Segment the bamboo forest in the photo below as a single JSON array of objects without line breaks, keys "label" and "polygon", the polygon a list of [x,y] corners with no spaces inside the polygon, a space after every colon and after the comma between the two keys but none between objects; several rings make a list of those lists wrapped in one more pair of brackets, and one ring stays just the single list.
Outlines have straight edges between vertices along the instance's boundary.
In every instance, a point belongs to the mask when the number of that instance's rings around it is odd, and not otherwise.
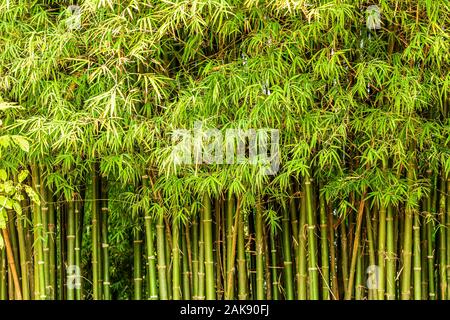
[{"label": "bamboo forest", "polygon": [[0,0],[0,300],[450,300],[450,33],[450,3],[445,0]]}]

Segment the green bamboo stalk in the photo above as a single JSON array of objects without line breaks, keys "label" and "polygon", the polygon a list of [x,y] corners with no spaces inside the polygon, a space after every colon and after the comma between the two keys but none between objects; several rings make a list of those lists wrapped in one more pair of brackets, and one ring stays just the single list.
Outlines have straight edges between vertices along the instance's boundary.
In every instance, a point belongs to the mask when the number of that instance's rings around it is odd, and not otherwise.
[{"label": "green bamboo stalk", "polygon": [[386,250],[385,246],[386,244],[386,208],[384,205],[380,205],[379,215],[379,221],[378,244],[378,277],[377,288],[378,300],[384,300],[385,292],[385,277],[386,279],[385,272],[385,266]]},{"label": "green bamboo stalk", "polygon": [[307,226],[306,221],[307,209],[305,192],[302,192],[301,197],[300,219],[299,223],[298,236],[298,247],[297,256],[298,254],[297,262],[298,264],[297,269],[299,274],[297,288],[297,300],[307,300],[307,276],[308,278],[307,269],[307,263],[306,250],[307,242],[305,234],[305,230]]},{"label": "green bamboo stalk", "polygon": [[110,300],[111,298],[110,282],[109,253],[108,228],[109,213],[108,200],[108,196],[107,181],[106,177],[101,177],[101,229],[100,233],[101,241],[101,251],[102,255],[101,260],[103,281],[101,282],[103,285],[102,289],[103,295],[104,300]]},{"label": "green bamboo stalk", "polygon": [[72,199],[68,200],[67,225],[67,266],[71,269],[69,274],[68,272],[67,287],[67,300],[75,300],[75,289],[77,278],[76,280],[75,249],[75,234],[76,230],[75,219],[75,205],[73,197]]},{"label": "green bamboo stalk", "polygon": [[341,220],[339,226],[340,235],[341,253],[341,274],[343,285],[344,293],[347,292],[349,277],[348,278],[349,273],[348,268],[348,240],[347,236],[346,219],[346,215],[343,216]]},{"label": "green bamboo stalk", "polygon": [[330,240],[329,242],[330,248],[330,262],[331,260],[330,267],[331,271],[332,295],[334,300],[339,300],[339,294],[338,279],[336,261],[336,255],[335,250],[336,252],[335,243],[335,238],[334,219],[331,206],[329,204],[328,215],[328,220]]},{"label": "green bamboo stalk", "polygon": [[[247,300],[248,296],[248,284],[247,269],[246,265],[247,263],[245,253],[245,240],[244,219],[243,214],[238,214],[237,243],[237,256],[238,278],[238,300]],[[240,200],[238,197],[237,201],[239,204]]]},{"label": "green bamboo stalk", "polygon": [[447,285],[448,287],[447,278],[447,269],[446,250],[447,252],[446,243],[446,235],[447,231],[445,227],[446,225],[446,217],[445,213],[446,203],[446,186],[443,172],[441,175],[440,189],[438,218],[439,220],[439,269],[440,291],[440,297],[443,301],[447,299]]},{"label": "green bamboo stalk", "polygon": [[[426,215],[425,220],[426,228],[427,250],[427,257],[428,279],[428,284],[429,300],[435,300],[436,296],[434,276],[434,250],[433,246],[434,242],[433,240],[434,224],[432,214],[432,201],[433,199],[431,195],[427,197],[426,208]],[[431,185],[436,189],[435,183]]]},{"label": "green bamboo stalk", "polygon": [[200,234],[199,245],[199,254],[198,281],[198,297],[197,295],[198,300],[204,300],[205,298],[205,245],[204,226],[205,226],[203,222],[204,218],[204,209],[201,209],[200,212],[200,218],[199,216],[200,222],[199,230]]},{"label": "green bamboo stalk", "polygon": [[[435,233],[436,221],[438,222],[437,226],[439,226],[438,205],[439,205],[438,188],[438,173],[433,171],[432,176],[431,185],[432,187],[430,197],[431,204],[430,205],[431,222],[427,226],[428,252],[428,264],[432,264],[432,269],[430,268],[429,272],[433,272],[429,278],[429,284],[433,286],[433,290],[430,289],[430,300],[438,300],[438,295],[439,287],[436,281],[439,277],[439,268],[436,263],[437,259],[436,259],[438,251],[437,244],[438,246],[438,240],[435,238],[439,238],[439,229]],[[438,273],[435,273],[435,269],[437,269]],[[433,252],[430,255],[430,249]],[[437,237],[434,237],[436,233]]]},{"label": "green bamboo stalk", "polygon": [[80,273],[76,280],[77,280],[75,288],[75,300],[82,300],[83,281],[83,277],[81,276],[82,270],[81,252],[82,246],[82,237],[83,223],[84,207],[83,203],[84,195],[84,190],[82,195],[76,195],[77,197],[75,203],[75,249],[74,247],[75,253],[75,264],[77,269]]},{"label": "green bamboo stalk", "polygon": [[7,276],[6,255],[6,250],[7,249],[4,248],[0,249],[0,300],[7,300]]},{"label": "green bamboo stalk", "polygon": [[355,271],[357,259],[357,253],[360,240],[360,235],[361,231],[362,221],[364,211],[366,191],[364,191],[361,197],[357,217],[357,221],[355,233],[355,237],[353,243],[352,256],[351,260],[349,276],[349,280],[347,285],[347,289],[344,296],[345,300],[350,300],[352,296],[353,285],[354,281]]},{"label": "green bamboo stalk", "polygon": [[270,262],[269,244],[268,243],[269,241],[267,233],[267,230],[264,226],[263,231],[263,248],[264,254],[263,252],[264,262],[264,270],[265,280],[264,278],[266,292],[265,297],[266,300],[273,300],[272,294],[273,290],[271,281]]},{"label": "green bamboo stalk", "polygon": [[[373,222],[371,218],[369,206],[366,204],[365,208],[366,216],[366,226],[367,242],[369,261],[369,266],[368,271],[374,272],[375,266],[379,272],[379,266],[376,266],[375,252],[374,245],[374,240],[372,222]],[[375,274],[375,279],[373,279],[375,283],[371,285],[375,286],[375,288],[369,288],[369,300],[375,300],[377,297],[377,289],[379,285],[379,273],[376,273]]]},{"label": "green bamboo stalk", "polygon": [[91,176],[92,180],[91,189],[92,187],[92,219],[91,223],[92,227],[92,275],[93,299],[97,300],[101,299],[101,289],[100,282],[101,276],[100,272],[101,268],[101,264],[99,248],[100,238],[100,229],[99,225],[100,221],[100,213],[99,192],[98,169],[98,165],[96,162]]},{"label": "green bamboo stalk", "polygon": [[57,286],[56,261],[56,241],[55,208],[54,204],[53,195],[50,191],[47,195],[48,215],[48,228],[47,226],[48,234],[48,257],[49,279],[50,297],[53,301],[56,299]]},{"label": "green bamboo stalk", "polygon": [[[236,250],[236,245],[238,241],[238,232],[240,217],[240,201],[238,198],[237,202],[234,222],[232,226],[228,226],[231,237],[227,239],[227,256],[227,276],[226,289],[225,300],[234,300],[234,287],[233,282],[235,270]],[[233,203],[227,203],[227,209],[230,208],[231,213],[229,217],[228,215],[229,213],[227,211],[227,224],[229,219],[232,219],[232,211],[234,208],[234,202],[235,201],[231,200]]]},{"label": "green bamboo stalk", "polygon": [[167,286],[168,286],[167,281],[167,268],[165,254],[164,219],[162,215],[157,217],[156,234],[157,232],[157,266],[158,274],[159,292],[159,296],[161,300],[168,300],[169,296]]},{"label": "green bamboo stalk", "polygon": [[[26,223],[26,213],[22,211],[22,214],[17,216],[17,229],[18,233],[19,255],[21,275],[21,284],[23,299],[26,300],[30,300],[31,298],[29,284],[29,273],[27,263],[27,247],[25,235]],[[22,210],[28,210],[26,200],[21,201]]]},{"label": "green bamboo stalk", "polygon": [[49,261],[50,259],[48,231],[48,211],[49,209],[47,201],[47,197],[48,191],[44,181],[44,173],[45,169],[42,164],[40,167],[40,177],[41,175],[40,187],[41,211],[43,243],[44,273],[44,279],[46,294],[47,298],[50,298],[54,289],[50,285],[50,274]]},{"label": "green bamboo stalk", "polygon": [[321,266],[322,288],[322,300],[330,300],[331,296],[330,293],[331,293],[329,265],[328,234],[328,224],[326,212],[326,207],[324,195],[319,191],[320,219],[320,229],[321,257]]},{"label": "green bamboo stalk", "polygon": [[300,252],[299,241],[299,226],[297,208],[296,200],[292,194],[291,195],[289,201],[289,209],[290,221],[292,228],[292,238],[294,255],[293,264],[293,272],[295,275],[296,286],[296,290],[297,300],[301,296],[300,291],[300,270],[299,266],[300,264],[299,259],[300,255],[299,250]]},{"label": "green bamboo stalk", "polygon": [[420,219],[419,213],[415,209],[413,212],[413,242],[414,240],[413,247],[413,267],[414,289],[414,300],[422,300],[422,280],[421,275],[422,277],[421,256],[420,223],[419,219]]},{"label": "green bamboo stalk", "polygon": [[249,300],[256,300],[256,290],[257,286],[256,281],[256,256],[255,237],[255,233],[256,227],[255,226],[256,214],[249,214],[247,217],[248,236],[246,237],[247,241],[246,248],[246,258],[248,262],[249,294]]},{"label": "green bamboo stalk", "polygon": [[187,241],[189,233],[189,230],[187,225],[182,230],[182,237],[180,238],[181,246],[182,264],[183,284],[182,288],[183,288],[182,296],[184,300],[190,300],[191,298],[191,292],[190,294],[191,286],[191,276],[190,278],[191,273],[189,267],[189,258]]},{"label": "green bamboo stalk", "polygon": [[394,300],[396,296],[395,265],[395,258],[396,258],[394,241],[395,243],[394,232],[394,224],[393,209],[391,205],[388,205],[387,210],[387,216],[386,220],[387,228],[387,239],[386,237],[387,242],[386,261],[386,300]]},{"label": "green bamboo stalk", "polygon": [[263,221],[261,204],[259,199],[256,205],[255,233],[256,260],[256,300],[265,300],[264,285],[264,260],[263,237]]},{"label": "green bamboo stalk", "polygon": [[209,195],[204,195],[203,203],[204,205],[204,213],[203,222],[204,226],[205,258],[205,265],[206,287],[206,300],[214,300],[216,295],[214,285],[214,280],[213,241],[212,223],[211,202]]},{"label": "green bamboo stalk", "polygon": [[275,229],[271,227],[270,232],[270,244],[271,260],[270,258],[271,263],[271,267],[270,267],[272,278],[272,289],[273,287],[272,295],[272,299],[275,300],[280,300],[280,290],[279,285],[277,267],[278,269],[277,256],[277,251],[276,238]]},{"label": "green bamboo stalk", "polygon": [[315,213],[315,209],[313,205],[313,200],[314,196],[313,189],[311,184],[312,178],[311,174],[309,173],[304,182],[305,187],[306,201],[307,214],[308,248],[308,272],[310,284],[310,300],[319,300],[319,280],[318,276],[317,249],[317,239],[315,235],[316,225]]},{"label": "green bamboo stalk", "polygon": [[[156,266],[156,259],[154,247],[154,235],[153,220],[149,210],[145,208],[144,218],[145,230],[145,238],[147,261],[148,277],[147,281],[148,283],[148,294],[150,300],[154,300],[158,299],[157,275]],[[142,177],[143,192],[146,196],[150,196],[148,187],[149,183],[147,174]]]},{"label": "green bamboo stalk", "polygon": [[172,274],[173,278],[172,283],[173,300],[179,300],[182,298],[181,293],[182,293],[181,288],[181,280],[180,276],[181,272],[180,261],[180,251],[179,244],[180,240],[179,231],[179,222],[177,217],[174,217],[172,223],[172,239],[173,243],[172,248],[173,270]]},{"label": "green bamboo stalk", "polygon": [[66,262],[66,247],[67,243],[66,238],[66,231],[67,201],[57,207],[57,225],[59,226],[58,239],[57,253],[58,257],[57,261],[58,265],[58,300],[65,300],[66,296]]},{"label": "green bamboo stalk", "polygon": [[169,225],[166,220],[166,218],[164,215],[165,233],[165,239],[164,237],[165,244],[164,248],[167,268],[167,289],[169,300],[173,300],[173,294],[172,273],[172,249],[171,230]]},{"label": "green bamboo stalk", "polygon": [[226,248],[224,248],[223,244],[225,241],[225,234],[221,231],[223,231],[222,225],[223,217],[223,212],[220,198],[216,198],[214,201],[215,208],[214,209],[215,224],[213,239],[215,239],[215,245],[213,245],[213,253],[215,253],[215,275],[216,283],[215,287],[216,297],[217,300],[221,300],[224,291],[222,283],[222,280],[225,282],[227,280],[225,279],[221,279],[226,277],[226,272],[222,277],[223,261],[225,261],[225,269],[226,267]]},{"label": "green bamboo stalk", "polygon": [[198,300],[199,292],[199,248],[200,242],[199,244],[198,225],[198,215],[194,215],[192,223],[192,241],[193,245],[192,254],[192,292],[193,290],[192,299],[194,300]]},{"label": "green bamboo stalk", "polygon": [[[412,245],[413,223],[414,210],[411,204],[408,204],[405,209],[405,215],[403,237],[403,252],[402,256],[403,262],[403,267],[401,281],[401,300],[409,300],[411,295],[411,271],[412,249],[413,243]],[[414,163],[411,158],[409,165],[409,169],[407,173],[408,186],[410,187],[413,185],[415,177],[415,171]]]},{"label": "green bamboo stalk", "polygon": [[446,227],[447,241],[446,245],[447,253],[446,260],[447,266],[446,264],[447,286],[447,300],[449,296],[450,298],[450,285],[448,285],[450,282],[450,175],[448,176],[447,177],[447,188],[446,192],[447,196],[447,204],[446,223]]},{"label": "green bamboo stalk", "polygon": [[427,237],[426,214],[426,204],[427,198],[422,198],[421,205],[421,210],[419,220],[420,218],[420,224],[422,227],[420,231],[421,261],[421,278],[422,280],[421,285],[422,291],[421,296],[422,294],[422,300],[429,300],[429,294],[428,290],[429,286],[428,281],[428,272],[427,255],[426,257],[427,249]]},{"label": "green bamboo stalk", "polygon": [[283,207],[282,227],[283,231],[282,233],[283,249],[283,260],[284,269],[283,267],[285,290],[285,296],[286,300],[294,300],[294,283],[292,263],[290,234],[289,225],[289,213],[287,209]]},{"label": "green bamboo stalk", "polygon": [[142,240],[140,226],[139,227],[140,221],[139,216],[136,220],[136,224],[133,230],[133,268],[134,274],[133,272],[134,292],[134,300],[142,300],[142,285],[143,281],[142,274]]},{"label": "green bamboo stalk", "polygon": [[[25,237],[26,266],[28,279],[29,293],[29,298],[30,300],[34,298],[34,276],[33,269],[34,271],[33,262],[33,251],[32,244],[33,246],[32,223],[32,214],[33,216],[32,210],[31,201],[28,197],[24,197],[24,199],[22,202],[24,205],[22,209],[23,217],[24,218],[23,222],[23,226]],[[31,176],[25,180],[28,186],[32,184]]]},{"label": "green bamboo stalk", "polygon": [[355,286],[355,300],[363,300],[364,296],[363,272],[363,254],[362,245],[361,242],[358,248],[358,253],[356,269]]},{"label": "green bamboo stalk", "polygon": [[[48,297],[46,296],[45,283],[44,255],[43,247],[43,238],[44,240],[43,231],[41,211],[41,207],[39,203],[34,203],[33,210],[34,239],[34,296],[36,300],[44,300]],[[36,192],[39,193],[40,187],[40,178],[39,167],[36,165],[32,165],[32,175],[33,187]]]},{"label": "green bamboo stalk", "polygon": [[[230,195],[229,196],[226,202],[226,259],[226,274],[227,280],[225,286],[225,300],[234,300],[234,286],[232,281],[234,272],[235,258],[235,254],[236,250],[235,243],[233,248],[233,239],[236,243],[237,235],[237,225],[233,224],[233,211],[235,210],[234,205],[234,196]],[[235,218],[235,222],[238,220]]]}]

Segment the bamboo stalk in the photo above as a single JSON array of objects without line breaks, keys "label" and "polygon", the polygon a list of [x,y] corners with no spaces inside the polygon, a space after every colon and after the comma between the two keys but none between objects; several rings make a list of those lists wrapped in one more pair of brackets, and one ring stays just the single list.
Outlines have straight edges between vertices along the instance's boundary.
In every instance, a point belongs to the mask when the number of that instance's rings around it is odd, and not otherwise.
[{"label": "bamboo stalk", "polygon": [[211,202],[209,195],[205,195],[203,201],[204,207],[203,212],[204,210],[203,223],[204,227],[205,265],[206,287],[206,300],[214,300],[216,295],[214,285],[214,279],[213,242],[212,225]]},{"label": "bamboo stalk", "polygon": [[190,300],[191,298],[191,291],[190,293],[191,285],[191,276],[190,278],[191,273],[189,267],[190,263],[189,262],[189,258],[187,241],[189,232],[187,225],[186,226],[182,232],[182,236],[180,240],[181,244],[182,265],[183,283],[182,282],[183,286],[182,296],[184,300]]},{"label": "bamboo stalk", "polygon": [[385,263],[386,255],[386,251],[385,247],[386,243],[386,227],[387,223],[386,216],[386,207],[383,205],[380,206],[379,215],[380,215],[379,220],[378,244],[378,282],[377,291],[379,300],[384,300],[385,296],[385,286],[386,288],[385,282],[386,274],[385,269],[386,261]]},{"label": "bamboo stalk", "polygon": [[[248,286],[247,267],[246,265],[247,263],[245,255],[245,243],[244,219],[243,214],[237,214],[238,219],[237,236],[238,234],[237,241],[237,255],[238,277],[238,296],[239,300],[247,300],[248,296]],[[236,202],[240,203],[240,198],[238,198]],[[238,208],[241,206],[237,206]]]},{"label": "bamboo stalk", "polygon": [[263,253],[264,255],[263,244],[263,219],[262,214],[261,203],[257,202],[256,207],[255,232],[256,259],[256,300],[265,300],[264,285],[264,258]]},{"label": "bamboo stalk", "polygon": [[[240,219],[240,199],[238,198],[236,206],[235,219],[232,228],[229,233],[231,233],[231,238],[226,239],[231,242],[227,251],[229,250],[227,260],[227,280],[226,287],[227,289],[225,297],[226,300],[234,300],[234,291],[233,282],[235,270],[236,247],[238,235],[239,229],[238,231],[238,226]],[[231,217],[227,217],[227,219],[232,219],[232,212],[230,209],[231,213]],[[229,203],[228,206],[231,207],[231,203]]]},{"label": "bamboo stalk", "polygon": [[357,252],[360,240],[360,235],[363,215],[364,211],[366,191],[364,191],[361,197],[358,212],[357,218],[357,222],[355,234],[355,238],[353,244],[352,256],[351,261],[350,267],[349,280],[347,285],[347,289],[345,293],[345,300],[351,300],[354,279],[355,269],[356,266]]},{"label": "bamboo stalk", "polygon": [[334,300],[339,300],[339,294],[338,279],[336,261],[336,256],[335,252],[336,248],[335,241],[335,237],[334,220],[332,210],[330,206],[329,207],[328,217],[329,231],[330,239],[329,243],[330,247],[330,265],[331,275],[332,291],[332,295]]},{"label": "bamboo stalk", "polygon": [[67,225],[67,254],[67,263],[70,270],[67,281],[67,300],[75,300],[75,288],[77,280],[76,276],[77,269],[75,263],[75,234],[76,230],[75,219],[75,205],[73,197],[72,199],[68,200]]},{"label": "bamboo stalk", "polygon": [[48,192],[47,195],[48,217],[47,227],[48,233],[48,257],[49,279],[50,297],[52,300],[56,300],[57,285],[56,262],[56,234],[55,227],[56,229],[55,213],[55,209],[52,192]]},{"label": "bamboo stalk", "polygon": [[275,300],[280,300],[280,290],[279,286],[280,284],[278,279],[278,275],[277,268],[278,270],[277,255],[277,249],[275,229],[271,227],[270,232],[270,246],[271,258],[270,260],[271,264],[270,268],[272,277],[272,299]]},{"label": "bamboo stalk", "polygon": [[299,241],[297,254],[298,256],[297,260],[298,266],[297,266],[299,277],[299,281],[297,285],[297,300],[307,300],[307,269],[306,248],[307,242],[305,234],[305,230],[307,226],[306,221],[306,197],[304,192],[302,192],[301,199],[300,217],[298,235],[298,241]]},{"label": "bamboo stalk", "polygon": [[200,222],[199,231],[200,235],[199,240],[199,259],[198,266],[199,264],[198,271],[198,297],[197,295],[198,300],[204,300],[205,298],[205,290],[206,286],[205,285],[205,238],[204,233],[205,225],[203,221],[204,221],[205,210],[203,209],[201,210],[200,211],[200,218],[199,216]]},{"label": "bamboo stalk", "polygon": [[199,244],[200,246],[198,231],[198,215],[193,216],[192,227],[192,241],[193,245],[192,254],[192,276],[193,282],[192,280],[193,290],[192,299],[194,300],[198,300],[199,292]]},{"label": "bamboo stalk", "polygon": [[13,281],[13,282],[15,297],[16,300],[22,300],[22,295],[21,290],[20,283],[16,267],[15,261],[11,244],[8,231],[5,227],[2,230],[2,234],[5,245],[7,259],[8,261],[9,271],[10,269]]},{"label": "bamboo stalk", "polygon": [[[44,300],[48,297],[46,296],[45,283],[44,255],[43,246],[43,228],[42,224],[41,207],[39,203],[35,203],[33,207],[34,240],[34,296],[36,300]],[[40,189],[40,184],[39,167],[36,165],[32,165],[32,172],[33,187],[38,193]]]},{"label": "bamboo stalk", "polygon": [[182,292],[181,289],[181,281],[180,274],[181,276],[180,255],[180,251],[179,244],[180,240],[179,233],[179,222],[177,218],[178,217],[174,217],[172,223],[172,239],[173,243],[172,250],[173,266],[173,270],[172,274],[173,278],[172,284],[173,288],[172,290],[173,294],[173,300],[180,300]]},{"label": "bamboo stalk", "polygon": [[157,231],[157,253],[158,251],[157,260],[158,279],[159,287],[159,296],[161,300],[168,300],[169,297],[167,287],[168,286],[167,281],[167,270],[165,254],[165,246],[164,227],[164,223],[163,216],[161,215],[157,217],[156,233]]},{"label": "bamboo stalk", "polygon": [[294,283],[292,263],[290,235],[289,229],[289,214],[287,208],[283,207],[282,212],[283,210],[282,227],[284,232],[282,232],[283,250],[283,264],[284,268],[283,268],[285,288],[286,296],[286,300],[294,300]]},{"label": "bamboo stalk", "polygon": [[142,285],[143,281],[142,274],[142,263],[141,259],[142,255],[142,242],[141,231],[139,228],[139,224],[140,222],[138,217],[136,220],[136,225],[133,230],[133,271],[134,289],[134,300],[142,300],[142,290],[143,292]]},{"label": "bamboo stalk", "polygon": [[322,300],[330,300],[331,296],[330,294],[331,292],[329,265],[328,235],[328,224],[326,212],[326,207],[324,195],[321,193],[319,193],[320,213],[320,227],[321,261],[321,266],[322,288]]},{"label": "bamboo stalk", "polygon": [[99,230],[100,206],[98,198],[99,198],[99,184],[97,170],[98,172],[98,167],[97,163],[96,163],[92,172],[91,179],[92,177],[92,219],[91,223],[92,227],[92,276],[93,298],[95,300],[101,299],[100,277],[100,254],[99,250],[100,234]]},{"label": "bamboo stalk", "polygon": [[[148,294],[150,300],[154,300],[158,299],[157,277],[156,264],[156,259],[154,247],[154,240],[153,219],[150,214],[149,210],[145,209],[144,217],[145,231],[146,254],[147,258],[148,278]],[[148,175],[143,175],[142,180],[143,190],[145,195],[149,196],[148,183]]]},{"label": "bamboo stalk", "polygon": [[[413,224],[413,220],[414,210],[411,205],[407,205],[405,209],[405,215],[403,236],[403,253],[402,257],[403,261],[403,267],[401,281],[401,300],[409,300],[411,295],[410,291],[411,287],[411,267],[412,245]],[[415,178],[414,163],[411,161],[409,165],[409,169],[407,173],[408,186],[412,186]]]},{"label": "bamboo stalk", "polygon": [[108,229],[109,212],[108,201],[108,196],[107,181],[106,177],[101,177],[100,189],[101,199],[101,228],[100,232],[101,250],[101,265],[103,266],[101,269],[103,280],[101,283],[103,285],[102,288],[103,296],[105,300],[111,300],[110,281],[109,252]]},{"label": "bamboo stalk", "polygon": [[6,250],[7,249],[4,248],[0,249],[0,300],[7,300],[7,270],[6,259]]},{"label": "bamboo stalk", "polygon": [[387,219],[386,217],[387,225],[387,241],[386,264],[386,300],[394,300],[396,295],[395,267],[395,261],[396,253],[395,255],[394,223],[393,210],[391,204],[387,208]]},{"label": "bamboo stalk", "polygon": [[439,223],[439,259],[439,269],[440,291],[440,298],[443,300],[447,299],[447,290],[448,282],[447,284],[446,251],[446,236],[447,230],[445,229],[446,221],[445,211],[446,205],[446,199],[445,180],[442,174],[440,186],[439,207],[438,215]]},{"label": "bamboo stalk", "polygon": [[[21,285],[23,297],[24,300],[30,300],[31,298],[29,286],[29,272],[27,264],[27,248],[25,235],[26,213],[22,212],[22,215],[18,215],[17,220],[18,241],[19,245],[19,255],[21,275]],[[23,199],[21,204],[22,208],[26,207],[26,203]]]}]

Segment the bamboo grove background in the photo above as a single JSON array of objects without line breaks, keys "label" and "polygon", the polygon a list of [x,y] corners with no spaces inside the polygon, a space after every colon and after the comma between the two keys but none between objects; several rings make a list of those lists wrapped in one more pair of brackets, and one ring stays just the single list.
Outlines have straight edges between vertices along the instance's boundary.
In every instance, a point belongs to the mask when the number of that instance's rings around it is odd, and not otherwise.
[{"label": "bamboo grove background", "polygon": [[[0,0],[0,93],[1,117],[0,224],[1,230],[0,299],[411,299],[448,299],[450,295],[450,227],[449,2],[442,0],[232,1],[219,0],[205,1],[93,0],[77,1]],[[281,168],[275,176],[264,175],[252,164],[175,166],[171,160],[171,132],[178,128],[192,128],[196,120],[211,128],[272,128],[280,130]],[[375,4],[381,9],[382,29],[370,30],[366,27],[366,7]],[[68,4],[81,6],[81,29],[67,30]]]}]

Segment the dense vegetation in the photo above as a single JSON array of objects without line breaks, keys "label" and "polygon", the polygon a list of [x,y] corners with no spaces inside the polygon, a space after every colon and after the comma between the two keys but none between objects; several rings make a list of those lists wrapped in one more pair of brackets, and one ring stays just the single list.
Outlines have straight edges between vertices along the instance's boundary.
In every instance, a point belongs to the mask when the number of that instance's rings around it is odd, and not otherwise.
[{"label": "dense vegetation", "polygon": [[[450,219],[449,2],[445,0],[324,0],[320,1],[286,0],[172,0],[86,0],[82,1],[0,0],[0,111],[1,115],[0,204],[1,251],[0,272],[0,299],[450,299]],[[207,128],[270,128],[279,129],[281,164],[277,175],[264,175],[259,166],[248,162],[228,164],[174,165],[171,133],[178,128],[192,129],[198,120]],[[377,4],[381,11],[381,29],[367,28],[366,8]],[[67,7],[71,4],[81,6],[81,27],[75,28]]]}]

